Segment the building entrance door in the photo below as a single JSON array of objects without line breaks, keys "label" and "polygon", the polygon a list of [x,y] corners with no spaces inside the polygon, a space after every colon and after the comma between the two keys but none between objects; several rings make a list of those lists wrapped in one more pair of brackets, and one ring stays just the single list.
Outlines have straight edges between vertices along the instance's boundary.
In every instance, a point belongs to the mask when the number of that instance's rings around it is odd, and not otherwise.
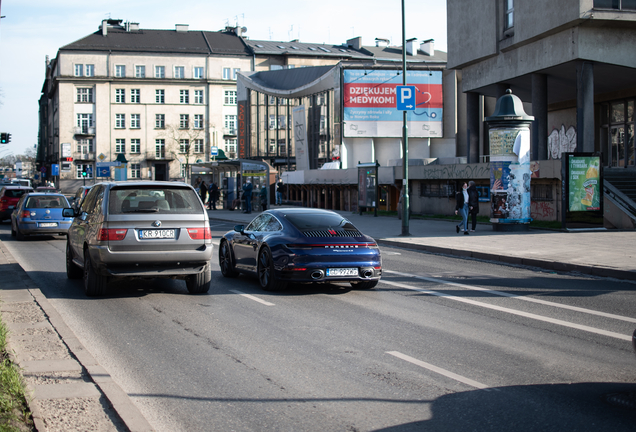
[{"label": "building entrance door", "polygon": [[159,164],[155,164],[155,180],[160,181],[166,181],[168,180],[167,175],[167,167],[165,163],[157,163]]}]

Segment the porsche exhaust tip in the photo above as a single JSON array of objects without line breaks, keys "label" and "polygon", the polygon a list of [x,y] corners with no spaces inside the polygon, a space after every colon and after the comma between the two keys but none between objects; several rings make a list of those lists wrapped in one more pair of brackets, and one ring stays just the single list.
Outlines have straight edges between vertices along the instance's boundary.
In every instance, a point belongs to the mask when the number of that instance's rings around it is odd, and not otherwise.
[{"label": "porsche exhaust tip", "polygon": [[310,275],[312,279],[317,280],[322,279],[324,276],[324,272],[321,270],[314,270]]},{"label": "porsche exhaust tip", "polygon": [[373,270],[369,269],[365,269],[362,274],[364,278],[371,278],[373,275]]}]

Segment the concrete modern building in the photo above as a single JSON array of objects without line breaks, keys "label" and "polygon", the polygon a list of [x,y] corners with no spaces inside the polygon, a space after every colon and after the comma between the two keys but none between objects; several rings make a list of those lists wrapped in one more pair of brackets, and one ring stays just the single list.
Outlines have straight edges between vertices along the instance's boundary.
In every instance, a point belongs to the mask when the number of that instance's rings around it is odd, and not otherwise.
[{"label": "concrete modern building", "polygon": [[492,114],[495,99],[509,89],[526,103],[526,111],[534,117],[532,132],[531,159],[537,162],[537,181],[533,181],[533,196],[559,220],[560,168],[561,154],[567,152],[600,152],[607,178],[630,176],[635,168],[634,113],[636,92],[636,3],[625,0],[570,0],[557,2],[545,0],[475,0],[471,1],[447,0],[448,37],[448,67],[460,71],[460,89],[466,96],[466,110],[468,145],[465,155],[471,163],[488,158],[490,152],[483,122],[484,118]]}]

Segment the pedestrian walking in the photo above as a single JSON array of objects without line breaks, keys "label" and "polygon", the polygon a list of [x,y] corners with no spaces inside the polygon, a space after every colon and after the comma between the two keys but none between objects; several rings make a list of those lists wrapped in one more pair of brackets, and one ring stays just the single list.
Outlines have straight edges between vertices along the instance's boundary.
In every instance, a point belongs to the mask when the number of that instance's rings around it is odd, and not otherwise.
[{"label": "pedestrian walking", "polygon": [[262,211],[266,211],[267,209],[267,188],[265,184],[264,184],[261,189],[259,193],[260,202],[262,207]]},{"label": "pedestrian walking", "polygon": [[279,180],[276,186],[276,205],[282,205],[283,184],[282,180]]},{"label": "pedestrian walking", "polygon": [[208,192],[207,185],[206,187],[205,181],[202,180],[199,186],[199,192],[202,202],[205,204]]},{"label": "pedestrian walking", "polygon": [[216,210],[216,203],[218,200],[220,196],[220,192],[218,187],[216,183],[212,182],[209,188],[209,197],[208,208],[211,210]]},{"label": "pedestrian walking", "polygon": [[251,213],[252,209],[251,202],[252,198],[253,186],[250,180],[248,179],[242,188],[245,202],[245,208],[242,213]]},{"label": "pedestrian walking", "polygon": [[[467,190],[468,186],[465,181],[462,186],[462,190],[456,194],[456,207],[455,214],[461,213],[462,218],[462,222],[456,226],[456,232],[459,233],[461,229],[464,233],[464,235],[469,235],[468,228],[469,196]],[[464,227],[460,228],[460,225]]]},{"label": "pedestrian walking", "polygon": [[479,211],[479,194],[476,187],[476,183],[473,181],[469,181],[467,190],[468,194],[469,213],[471,216],[471,232],[475,232],[477,221],[477,215]]}]

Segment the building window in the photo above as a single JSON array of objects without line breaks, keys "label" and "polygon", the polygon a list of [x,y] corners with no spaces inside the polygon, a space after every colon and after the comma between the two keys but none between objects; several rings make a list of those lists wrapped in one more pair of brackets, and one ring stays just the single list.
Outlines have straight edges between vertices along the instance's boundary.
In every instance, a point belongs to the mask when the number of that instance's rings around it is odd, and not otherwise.
[{"label": "building window", "polygon": [[606,165],[610,167],[634,167],[636,162],[636,143],[635,134],[634,111],[636,104],[636,100],[632,99],[621,100],[601,105],[600,114],[600,131],[599,135],[600,141],[600,149],[606,156]]},{"label": "building window", "polygon": [[164,114],[155,114],[155,128],[158,129],[165,129],[166,125],[166,115]]},{"label": "building window", "polygon": [[130,94],[131,92],[131,103],[140,103],[140,89],[131,89]]},{"label": "building window", "polygon": [[115,149],[115,153],[124,153],[126,152],[125,145],[125,139],[117,139],[115,140],[116,144]]},{"label": "building window", "polygon": [[125,89],[117,89],[115,90],[116,94],[115,101],[117,103],[125,103]]},{"label": "building window", "polygon": [[83,76],[84,65],[82,64],[75,64],[74,71],[74,76],[79,77]]},{"label": "building window", "polygon": [[229,80],[231,75],[231,69],[229,68],[223,68],[223,79],[225,80]]},{"label": "building window", "polygon": [[92,64],[87,64],[85,68],[85,76],[89,77],[93,77],[94,75],[94,65]]},{"label": "building window", "polygon": [[165,78],[165,67],[163,66],[155,66],[155,78]]},{"label": "building window", "polygon": [[175,66],[174,69],[174,78],[178,79],[182,79],[185,78],[184,69],[186,69],[182,66]]},{"label": "building window", "polygon": [[165,127],[165,114],[156,114],[155,117],[155,128],[160,129],[164,129]]},{"label": "building window", "polygon": [[505,28],[506,30],[511,29],[514,27],[514,8],[513,6],[514,0],[505,0]]},{"label": "building window", "polygon": [[272,130],[276,129],[276,115],[269,115],[269,129]]},{"label": "building window", "polygon": [[[93,178],[93,168],[92,164],[78,164],[77,167],[76,174],[76,178],[80,179],[85,178]],[[87,172],[87,176],[85,177],[82,175],[85,170]]]},{"label": "building window", "polygon": [[137,129],[141,128],[140,127],[140,114],[131,114],[130,117],[130,128]]},{"label": "building window", "polygon": [[84,134],[88,134],[89,132],[89,128],[93,126],[93,118],[92,114],[77,114],[77,127],[81,128],[81,133]]},{"label": "building window", "polygon": [[135,66],[135,77],[138,78],[145,78],[145,74],[146,74],[144,65],[139,65]]},{"label": "building window", "polygon": [[194,103],[197,104],[203,104],[204,102],[204,91],[202,90],[194,90]]},{"label": "building window", "polygon": [[205,117],[201,114],[195,114],[194,117],[194,128],[197,129],[203,129],[204,125],[203,117]]},{"label": "building window", "polygon": [[155,142],[155,156],[158,158],[165,158],[165,140],[163,139],[156,139]]},{"label": "building window", "polygon": [[[285,129],[286,120],[286,116],[282,115],[280,115],[276,118],[278,118],[278,123],[277,125],[279,129]],[[323,124],[324,120],[324,116],[321,116],[321,127]]]},{"label": "building window", "polygon": [[84,155],[93,152],[93,139],[79,139],[77,145],[77,152],[78,152]]},{"label": "building window", "polygon": [[91,88],[77,88],[77,102],[83,102],[92,103],[93,101],[93,89]]},{"label": "building window", "polygon": [[130,171],[131,177],[132,178],[137,179],[141,178],[141,164],[135,163],[137,164],[133,163],[130,165],[131,169],[131,173]]},{"label": "building window", "polygon": [[194,153],[204,153],[204,143],[203,139],[195,139],[194,142]]},{"label": "building window", "polygon": [[593,5],[594,8],[605,9],[630,10],[636,10],[636,1],[632,0],[594,0]]},{"label": "building window", "polygon": [[158,104],[164,104],[165,102],[165,90],[161,89],[157,89],[159,90],[155,90],[155,102]]},{"label": "building window", "polygon": [[225,115],[225,119],[224,126],[225,128],[227,133],[232,135],[236,134],[236,115]]},{"label": "building window", "polygon": [[131,139],[130,142],[130,153],[139,154],[141,149],[140,139]]},{"label": "building window", "polygon": [[234,158],[235,157],[237,140],[235,139],[225,139],[225,151],[230,158]]},{"label": "building window", "polygon": [[240,68],[234,68],[233,71],[233,77],[232,79],[236,80],[237,78],[238,72],[240,72]]},{"label": "building window", "polygon": [[116,117],[115,128],[125,128],[125,114],[117,114],[115,115]]},{"label": "building window", "polygon": [[189,129],[189,115],[187,114],[181,114],[180,117],[180,126],[178,126],[182,129]]},{"label": "building window", "polygon": [[276,148],[277,150],[276,140],[274,139],[270,139],[269,141],[268,154],[276,155]]},{"label": "building window", "polygon": [[195,67],[193,71],[193,78],[196,79],[202,79],[203,77],[203,67]]},{"label": "building window", "polygon": [[187,139],[180,139],[179,142],[179,152],[183,154],[188,154],[189,152],[189,140]]},{"label": "building window", "polygon": [[189,90],[180,90],[180,103],[183,104],[189,104]]},{"label": "building window", "polygon": [[237,103],[237,92],[234,90],[225,90],[224,93],[224,101],[225,105],[236,105]]},{"label": "building window", "polygon": [[125,65],[115,65],[115,77],[125,77],[126,75],[126,69]]}]

